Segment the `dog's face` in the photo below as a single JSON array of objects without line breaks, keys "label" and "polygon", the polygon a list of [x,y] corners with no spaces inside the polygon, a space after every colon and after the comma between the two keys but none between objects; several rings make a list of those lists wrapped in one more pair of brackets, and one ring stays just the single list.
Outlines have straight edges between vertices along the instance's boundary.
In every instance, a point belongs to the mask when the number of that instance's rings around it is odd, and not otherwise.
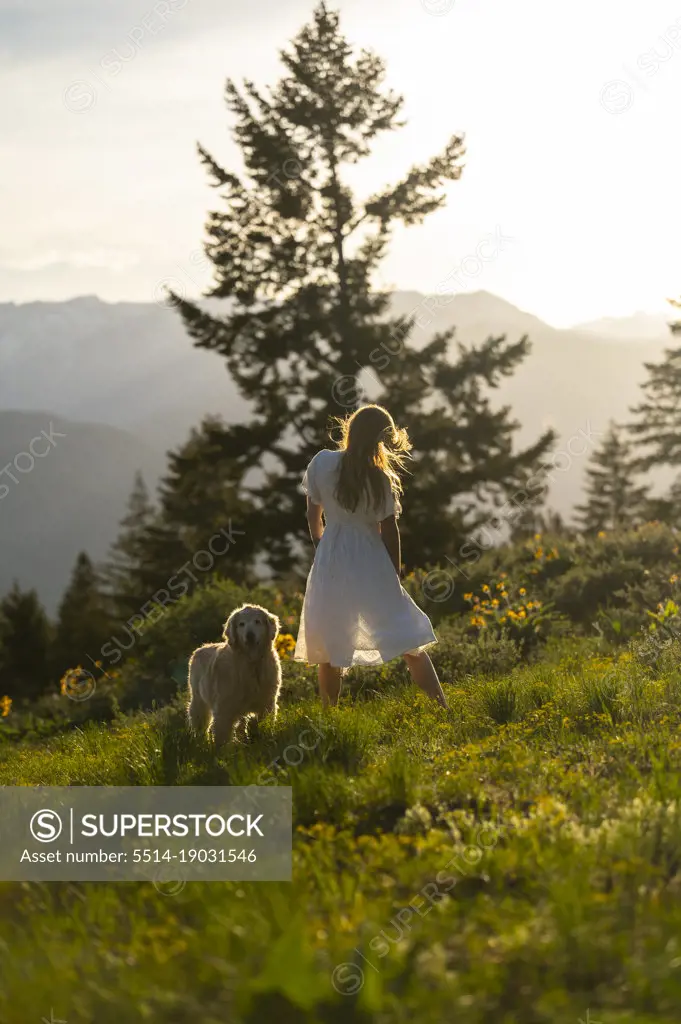
[{"label": "dog's face", "polygon": [[260,606],[250,606],[246,605],[234,611],[225,625],[224,634],[231,647],[252,655],[256,656],[271,646],[275,639],[279,630],[279,621],[277,617]]}]

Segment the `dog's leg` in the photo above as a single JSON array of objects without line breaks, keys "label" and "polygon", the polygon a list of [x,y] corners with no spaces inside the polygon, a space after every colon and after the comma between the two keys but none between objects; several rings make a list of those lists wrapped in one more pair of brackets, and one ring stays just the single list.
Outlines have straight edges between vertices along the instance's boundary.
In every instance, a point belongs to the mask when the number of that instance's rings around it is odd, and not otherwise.
[{"label": "dog's leg", "polygon": [[191,700],[188,709],[188,714],[192,729],[199,735],[205,735],[210,725],[211,719],[211,712],[209,707],[196,691],[192,691]]},{"label": "dog's leg", "polygon": [[243,735],[244,742],[251,742],[259,736],[259,721],[257,713],[251,712],[242,720],[244,728]]},{"label": "dog's leg", "polygon": [[244,741],[248,739],[248,735],[252,718],[250,715],[245,715],[237,721],[235,732],[235,739],[238,741]]},{"label": "dog's leg", "polygon": [[236,724],[240,716],[237,709],[229,701],[224,701],[219,704],[215,710],[213,721],[213,732],[215,744],[218,749],[231,740],[232,740]]}]

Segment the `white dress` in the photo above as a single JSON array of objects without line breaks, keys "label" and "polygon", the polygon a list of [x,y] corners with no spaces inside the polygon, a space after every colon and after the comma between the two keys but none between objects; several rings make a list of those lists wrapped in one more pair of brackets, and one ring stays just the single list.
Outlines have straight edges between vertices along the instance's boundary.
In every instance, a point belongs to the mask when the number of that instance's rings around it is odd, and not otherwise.
[{"label": "white dress", "polygon": [[380,665],[405,653],[411,653],[437,642],[430,620],[417,606],[402,586],[380,534],[377,522],[400,511],[386,479],[386,497],[382,508],[374,511],[367,497],[353,513],[338,505],[334,492],[343,451],[322,450],[310,461],[301,485],[313,502],[324,507],[325,526],[308,579],[294,658],[311,664],[328,663],[337,667]]}]

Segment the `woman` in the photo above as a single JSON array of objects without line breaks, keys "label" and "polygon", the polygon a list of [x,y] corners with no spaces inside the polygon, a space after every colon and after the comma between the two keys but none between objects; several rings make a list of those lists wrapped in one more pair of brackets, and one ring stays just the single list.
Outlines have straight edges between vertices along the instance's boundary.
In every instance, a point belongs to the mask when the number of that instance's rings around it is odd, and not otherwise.
[{"label": "woman", "polygon": [[397,522],[402,488],[398,470],[403,469],[411,447],[406,429],[396,427],[391,415],[381,406],[367,405],[341,422],[342,436],[337,450],[322,449],[311,461],[302,480],[307,497],[307,518],[316,553],[308,579],[294,659],[318,665],[320,695],[324,705],[337,704],[341,683],[341,669],[354,665],[376,666],[403,655],[414,683],[433,699],[448,707],[435,670],[425,648],[437,642],[429,618],[420,610],[400,584],[400,540]]}]

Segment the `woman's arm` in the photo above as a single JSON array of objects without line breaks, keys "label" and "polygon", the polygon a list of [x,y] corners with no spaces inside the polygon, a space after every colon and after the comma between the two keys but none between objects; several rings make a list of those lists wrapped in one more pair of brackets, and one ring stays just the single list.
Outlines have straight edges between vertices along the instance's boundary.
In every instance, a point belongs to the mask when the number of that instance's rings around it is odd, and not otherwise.
[{"label": "woman's arm", "polygon": [[323,533],[324,528],[322,516],[322,506],[313,502],[308,495],[307,500],[307,518],[311,539],[316,550]]},{"label": "woman's arm", "polygon": [[400,577],[401,563],[400,536],[396,516],[392,515],[381,521],[379,525],[382,539],[397,573]]}]

